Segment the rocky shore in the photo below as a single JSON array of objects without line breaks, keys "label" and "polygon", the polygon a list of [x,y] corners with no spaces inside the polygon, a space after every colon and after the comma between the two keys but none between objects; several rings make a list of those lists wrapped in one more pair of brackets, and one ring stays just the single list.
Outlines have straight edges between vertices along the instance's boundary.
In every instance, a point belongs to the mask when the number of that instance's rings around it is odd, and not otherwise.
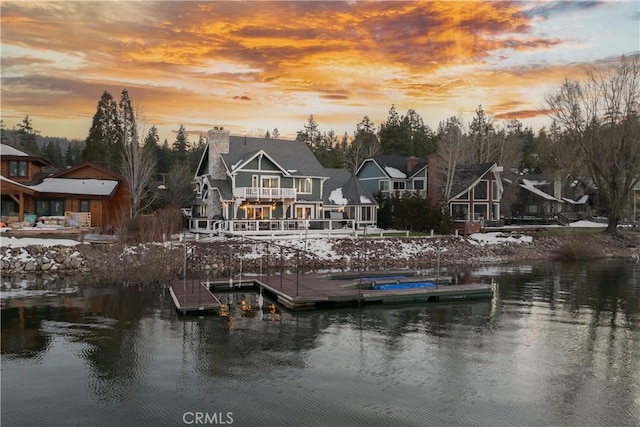
[{"label": "rocky shore", "polygon": [[[278,240],[260,241],[229,239],[211,243],[189,242],[187,257],[187,275],[191,277],[203,276],[208,269],[211,276],[237,274],[241,268],[246,273],[299,269],[303,271],[334,270],[376,270],[409,268],[420,269],[454,265],[467,266],[547,260],[640,259],[640,232],[626,232],[620,238],[597,233],[554,236],[534,232],[525,234],[490,234],[473,238],[450,236],[418,238]],[[103,244],[78,244],[71,246],[49,246],[37,245],[14,247],[5,246],[4,240],[0,252],[0,267],[3,276],[34,274],[75,275],[79,280],[103,283],[164,283],[181,275],[184,262],[184,246],[178,242],[131,246],[117,243]]]}]

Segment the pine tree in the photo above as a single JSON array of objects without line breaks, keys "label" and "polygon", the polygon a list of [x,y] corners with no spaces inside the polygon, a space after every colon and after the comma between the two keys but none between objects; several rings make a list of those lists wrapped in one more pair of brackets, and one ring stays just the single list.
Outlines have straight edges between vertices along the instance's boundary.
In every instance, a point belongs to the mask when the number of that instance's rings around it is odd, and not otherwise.
[{"label": "pine tree", "polygon": [[379,134],[382,154],[410,155],[412,151],[410,145],[410,135],[408,127],[403,125],[403,119],[398,113],[394,105],[392,105],[388,115],[387,121],[381,124]]},{"label": "pine tree", "polygon": [[85,148],[82,154],[83,161],[89,161],[94,162],[108,169],[115,171],[120,171],[121,156],[123,144],[123,132],[117,104],[109,92],[105,91],[99,101],[87,139]]},{"label": "pine tree", "polygon": [[185,127],[181,124],[176,136],[175,142],[174,142],[172,147],[174,164],[179,163],[187,163],[187,158],[188,140],[187,133]]},{"label": "pine tree", "polygon": [[37,144],[37,136],[39,132],[33,129],[31,120],[27,114],[23,120],[17,127],[16,131],[19,145],[22,150],[30,154],[35,155],[41,155],[42,153],[40,149]]},{"label": "pine tree", "polygon": [[137,128],[134,110],[127,90],[125,88],[121,94],[121,98],[118,106],[120,118],[120,122],[122,127],[123,145],[126,145],[138,140],[137,133]]},{"label": "pine tree", "polygon": [[53,165],[55,167],[59,169],[63,168],[65,166],[65,162],[62,155],[59,143],[56,141],[49,141],[44,148],[43,153],[46,159],[50,161]]}]

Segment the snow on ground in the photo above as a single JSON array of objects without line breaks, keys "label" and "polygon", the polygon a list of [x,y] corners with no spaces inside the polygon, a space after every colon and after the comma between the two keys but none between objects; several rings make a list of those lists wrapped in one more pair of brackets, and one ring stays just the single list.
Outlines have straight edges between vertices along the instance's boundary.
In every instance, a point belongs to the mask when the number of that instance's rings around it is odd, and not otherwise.
[{"label": "snow on ground", "polygon": [[60,239],[36,238],[22,237],[18,238],[14,237],[6,237],[2,236],[0,239],[0,247],[8,247],[17,248],[29,246],[40,246],[44,247],[59,246],[74,246],[80,244],[80,242],[70,239]]},{"label": "snow on ground", "polygon": [[569,224],[569,227],[594,228],[606,228],[608,224],[604,223],[600,223],[591,221],[584,220],[579,221],[573,222]]},{"label": "snow on ground", "polygon": [[469,235],[470,238],[482,244],[488,244],[511,243],[529,243],[533,241],[533,237],[525,235],[519,234],[514,235],[506,233],[496,232],[491,232],[489,233],[474,233]]}]

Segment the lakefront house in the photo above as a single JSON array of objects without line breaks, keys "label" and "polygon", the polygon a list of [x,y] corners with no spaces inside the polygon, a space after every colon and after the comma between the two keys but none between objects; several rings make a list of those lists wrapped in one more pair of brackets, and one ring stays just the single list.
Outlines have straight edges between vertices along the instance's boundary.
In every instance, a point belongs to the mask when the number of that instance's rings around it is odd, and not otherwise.
[{"label": "lakefront house", "polygon": [[222,232],[242,234],[266,234],[300,232],[336,232],[340,230],[353,230],[361,226],[375,224],[377,204],[371,194],[354,180],[351,175],[324,168],[304,142],[230,135],[230,131],[215,127],[207,133],[207,143],[194,177],[196,194],[190,221],[190,231],[216,234]]},{"label": "lakefront house", "polygon": [[37,221],[41,224],[67,226],[72,225],[77,228],[90,229],[105,232],[111,232],[121,228],[130,214],[130,196],[126,180],[120,175],[91,163],[86,163],[56,172],[50,170],[51,163],[40,156],[33,156],[8,145],[0,144],[1,162],[1,183],[0,190],[1,204],[0,217],[5,224],[13,228],[33,227]]},{"label": "lakefront house", "polygon": [[[503,191],[501,176],[502,168],[494,163],[488,163],[464,165],[457,165],[453,174],[451,188],[447,200],[443,200],[444,172],[438,156],[426,158],[407,157],[395,155],[380,155],[366,159],[357,170],[356,175],[368,191],[386,197],[401,197],[416,196],[440,203],[445,202],[452,219],[458,223],[479,224],[470,228],[477,228],[489,221],[498,221],[501,216],[501,202]],[[466,226],[461,230],[468,230],[470,226]]]}]

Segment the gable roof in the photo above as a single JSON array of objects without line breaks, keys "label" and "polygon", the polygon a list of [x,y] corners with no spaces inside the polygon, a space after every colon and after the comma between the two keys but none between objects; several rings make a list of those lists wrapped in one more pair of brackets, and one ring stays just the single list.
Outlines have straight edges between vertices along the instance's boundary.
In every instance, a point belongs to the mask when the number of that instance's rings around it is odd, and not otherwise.
[{"label": "gable roof", "polygon": [[396,155],[378,155],[370,158],[372,160],[376,163],[381,170],[391,179],[403,179],[411,177],[427,166],[428,161],[424,158],[415,158],[416,162],[409,171],[407,167],[409,158],[404,156]]},{"label": "gable roof", "polygon": [[375,198],[369,193],[356,176],[347,170],[343,169],[325,168],[325,175],[330,178],[324,184],[323,193],[323,204],[328,205],[377,205]]},{"label": "gable roof", "polygon": [[522,179],[523,183],[519,186],[542,198],[551,201],[562,202],[562,201],[536,187],[538,185],[543,185],[548,183],[545,181],[539,181],[527,179]]},{"label": "gable roof", "polygon": [[492,163],[486,163],[466,165],[458,165],[455,170],[451,193],[454,196],[450,199],[455,199],[475,185],[481,178],[495,166],[495,163],[491,162]]},{"label": "gable roof", "polygon": [[282,140],[259,138],[253,138],[237,136],[230,136],[229,150],[229,154],[223,154],[222,157],[226,165],[230,169],[239,162],[243,162],[254,156],[261,150],[286,172],[293,176],[304,176],[325,177],[325,170],[305,142],[298,141]]},{"label": "gable roof", "polygon": [[110,196],[118,186],[118,181],[113,180],[93,179],[63,178],[45,178],[41,184],[31,186],[32,189],[41,193],[51,193],[96,196]]},{"label": "gable roof", "polygon": [[117,180],[126,180],[123,176],[118,173],[112,171],[96,164],[91,162],[85,162],[78,165],[62,170],[51,175],[51,177],[55,177],[57,178],[64,177],[75,172],[84,168],[88,168],[97,170],[103,174],[111,177]]},{"label": "gable roof", "polygon": [[36,162],[46,166],[50,166],[52,164],[48,160],[40,156],[31,155],[12,146],[5,144],[0,144],[0,155],[3,157],[13,158],[20,157],[24,157],[28,158],[28,160]]}]

